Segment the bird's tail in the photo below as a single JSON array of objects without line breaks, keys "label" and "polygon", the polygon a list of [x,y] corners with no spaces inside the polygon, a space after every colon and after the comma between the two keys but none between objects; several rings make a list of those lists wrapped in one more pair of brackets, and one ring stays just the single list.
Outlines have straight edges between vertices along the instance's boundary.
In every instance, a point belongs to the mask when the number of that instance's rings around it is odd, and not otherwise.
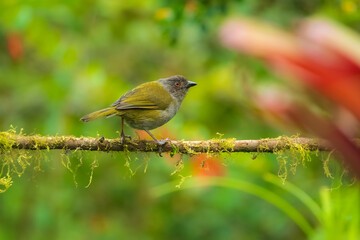
[{"label": "bird's tail", "polygon": [[114,108],[116,107],[112,107],[104,109],[103,109],[89,114],[82,117],[80,120],[86,122],[91,121],[97,119],[101,117],[107,116],[109,117],[115,115],[119,113],[119,111]]}]

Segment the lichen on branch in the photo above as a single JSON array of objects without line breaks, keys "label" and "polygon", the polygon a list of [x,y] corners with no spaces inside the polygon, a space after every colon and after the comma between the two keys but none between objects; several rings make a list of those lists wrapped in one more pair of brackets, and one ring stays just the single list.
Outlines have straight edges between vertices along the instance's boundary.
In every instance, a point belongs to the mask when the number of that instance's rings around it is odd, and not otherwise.
[{"label": "lichen on branch", "polygon": [[[59,136],[44,136],[36,135],[28,136],[7,132],[0,132],[0,149],[13,148],[11,149],[45,150],[61,149],[70,150],[111,151],[142,152],[158,152],[158,146],[154,141],[142,140],[136,140],[126,141],[123,145],[119,139],[111,139],[87,137]],[[324,140],[309,138],[304,138],[296,137],[292,138],[286,137],[255,140],[247,140],[225,139],[218,138],[209,140],[199,141],[168,141],[162,148],[162,152],[176,152],[186,154],[209,153],[236,152],[262,152],[273,153],[282,150],[290,150],[292,145],[300,146],[309,151],[328,151],[332,150]]]},{"label": "lichen on branch", "polygon": [[[76,174],[77,168],[81,165],[72,163],[67,155],[70,153],[79,153],[79,151],[85,151],[89,154],[89,151],[106,152],[123,152],[129,157],[128,152],[159,152],[159,147],[154,141],[140,140],[129,140],[122,144],[120,139],[111,139],[87,137],[61,136],[47,136],[35,135],[25,136],[21,130],[18,134],[14,128],[6,132],[0,132],[0,193],[5,192],[12,184],[12,175],[16,175],[20,177],[28,166],[33,165],[35,169],[41,169],[41,159],[45,159],[48,151],[55,150],[62,150],[63,164],[73,175],[75,184],[77,184],[76,179]],[[170,141],[161,147],[161,152],[169,152],[171,156],[179,153],[192,155],[201,153],[212,154],[244,152],[254,152],[256,156],[260,153],[272,153],[277,156],[280,165],[279,176],[285,181],[288,168],[294,173],[297,165],[302,162],[304,164],[308,160],[310,152],[328,151],[332,150],[324,140],[308,138],[292,137],[281,137],[269,139],[251,140],[236,140],[235,138],[225,139],[220,134],[219,137],[213,139],[201,141]],[[93,171],[98,165],[95,159],[91,165],[91,172],[89,182],[87,186],[91,185]],[[288,152],[294,155],[292,162],[286,161]],[[133,175],[133,173],[127,160],[126,165]],[[300,158],[294,156],[298,153],[300,154]],[[82,164],[81,156],[79,162]]]}]

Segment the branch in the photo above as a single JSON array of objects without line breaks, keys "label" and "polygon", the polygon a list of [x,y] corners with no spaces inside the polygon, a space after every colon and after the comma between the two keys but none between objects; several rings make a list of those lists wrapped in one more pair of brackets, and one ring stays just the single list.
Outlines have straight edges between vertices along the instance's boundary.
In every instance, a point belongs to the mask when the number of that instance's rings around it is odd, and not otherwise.
[{"label": "branch", "polygon": [[[86,137],[58,136],[43,136],[37,135],[29,136],[19,135],[7,132],[0,132],[0,150],[8,148],[17,149],[40,150],[50,150],[54,149],[77,150],[104,151],[117,151],[140,152],[158,152],[159,150],[157,145],[154,141],[138,140],[127,141],[122,145],[119,139],[110,139]],[[311,151],[330,151],[332,150],[324,140],[309,138],[299,138],[280,137],[271,139],[251,140],[221,139],[214,139],[203,141],[175,141],[167,142],[162,148],[162,152],[173,152],[188,153],[192,154],[197,153],[241,152],[265,152],[272,153],[280,150],[293,149],[303,149]]]}]

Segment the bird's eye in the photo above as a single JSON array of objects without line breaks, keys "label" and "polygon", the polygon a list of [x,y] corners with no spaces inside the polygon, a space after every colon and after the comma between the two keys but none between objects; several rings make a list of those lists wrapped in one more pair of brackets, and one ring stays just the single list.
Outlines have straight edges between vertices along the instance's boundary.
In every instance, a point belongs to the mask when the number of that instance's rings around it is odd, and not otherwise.
[{"label": "bird's eye", "polygon": [[175,82],[175,86],[179,87],[180,86],[180,82]]}]

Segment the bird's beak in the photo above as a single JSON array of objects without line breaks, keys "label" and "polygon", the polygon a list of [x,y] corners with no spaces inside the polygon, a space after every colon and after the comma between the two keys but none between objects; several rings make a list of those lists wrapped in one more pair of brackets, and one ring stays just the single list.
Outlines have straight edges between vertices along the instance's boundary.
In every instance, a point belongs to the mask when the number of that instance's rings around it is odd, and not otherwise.
[{"label": "bird's beak", "polygon": [[197,85],[197,83],[190,81],[189,80],[186,86],[188,88],[192,87]]}]

